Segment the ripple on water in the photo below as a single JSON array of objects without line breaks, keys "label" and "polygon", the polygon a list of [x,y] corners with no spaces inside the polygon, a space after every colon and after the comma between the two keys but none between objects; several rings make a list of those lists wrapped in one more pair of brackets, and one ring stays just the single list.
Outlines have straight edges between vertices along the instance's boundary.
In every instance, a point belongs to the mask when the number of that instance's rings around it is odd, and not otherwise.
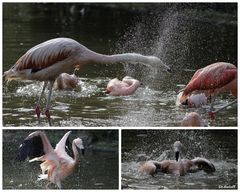
[{"label": "ripple on water", "polygon": [[[83,122],[91,126],[131,126],[135,127],[154,126],[162,126],[180,126],[183,118],[189,112],[195,111],[203,115],[201,116],[207,124],[211,126],[221,126],[234,124],[238,120],[235,111],[236,106],[233,106],[228,109],[218,113],[214,122],[208,120],[207,111],[209,109],[209,105],[203,106],[203,109],[185,108],[177,107],[175,104],[177,93],[174,91],[155,90],[148,86],[140,87],[132,96],[124,96],[118,97],[104,94],[103,90],[107,83],[107,79],[97,79],[79,78],[79,88],[72,91],[54,91],[51,104],[52,114],[53,114],[60,118],[55,119],[55,124],[57,125],[61,123],[56,119],[67,121],[63,124],[67,126],[66,122],[70,122],[72,116],[79,116]],[[24,125],[29,122],[24,121],[24,119],[17,119],[13,117],[21,116],[24,113],[34,118],[32,121],[36,121],[33,111],[42,86],[42,82],[28,82],[23,84],[11,93],[5,94],[3,99],[4,107],[4,124],[8,126],[6,122],[14,121],[16,125]],[[218,97],[216,101],[216,109],[226,104],[228,100]],[[47,90],[41,103],[43,111],[44,109],[48,92]]]}]

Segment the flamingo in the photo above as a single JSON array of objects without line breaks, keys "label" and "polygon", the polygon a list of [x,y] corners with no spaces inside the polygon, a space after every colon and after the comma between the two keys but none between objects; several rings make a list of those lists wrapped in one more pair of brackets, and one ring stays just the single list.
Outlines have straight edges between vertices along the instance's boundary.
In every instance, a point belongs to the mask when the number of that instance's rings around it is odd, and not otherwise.
[{"label": "flamingo", "polygon": [[140,82],[137,80],[132,78],[132,77],[127,76],[123,78],[121,82],[118,78],[116,78],[112,79],[108,84],[105,92],[111,95],[116,96],[123,96],[132,95],[137,89],[140,85]]},{"label": "flamingo", "polygon": [[57,78],[54,83],[53,85],[53,89],[60,90],[72,90],[77,87],[78,83],[78,79],[75,74],[70,75],[66,73],[61,73]]},{"label": "flamingo", "polygon": [[181,159],[181,152],[182,144],[180,141],[176,141],[174,144],[175,160],[164,160],[160,162],[158,161],[150,161],[152,160],[147,161],[140,167],[140,171],[144,172],[153,176],[159,172],[167,173],[172,174],[178,176],[183,176],[187,174],[189,172],[196,172],[200,170],[202,170],[206,172],[206,173],[210,173],[215,172],[215,166],[208,160],[204,158],[200,158],[198,157],[191,160],[187,159]]},{"label": "flamingo", "polygon": [[39,165],[42,171],[42,174],[40,174],[38,180],[47,180],[51,182],[47,186],[52,183],[57,185],[60,190],[61,188],[61,182],[68,176],[73,173],[73,172],[78,166],[80,162],[80,157],[77,148],[81,149],[84,155],[84,149],[82,140],[79,138],[74,139],[72,143],[72,147],[74,158],[70,157],[65,150],[66,142],[71,132],[72,131],[67,132],[58,143],[54,150],[46,135],[43,131],[35,131],[29,135],[19,147],[19,152],[17,155],[16,159],[22,161],[29,157],[32,159],[28,162],[39,161],[44,162]]},{"label": "flamingo", "polygon": [[201,127],[206,126],[205,124],[198,113],[194,112],[193,112],[186,114],[186,115],[183,119],[181,125],[181,126],[188,127]]},{"label": "flamingo", "polygon": [[35,112],[37,116],[39,122],[41,110],[40,109],[40,100],[44,93],[46,87],[49,82],[49,92],[46,104],[45,114],[48,120],[49,126],[51,126],[50,115],[50,110],[49,112],[52,89],[54,82],[59,75],[73,69],[80,69],[83,65],[88,64],[105,64],[128,63],[134,63],[132,64],[140,63],[150,65],[159,65],[164,66],[167,70],[171,69],[166,65],[158,58],[154,56],[144,56],[140,54],[132,53],[119,54],[111,55],[105,55],[97,53],[80,44],[80,43],[72,39],[68,38],[55,38],[42,43],[33,47],[29,50],[22,56],[18,59],[14,66],[4,73],[5,79],[7,80],[16,79],[35,80],[44,82],[42,90],[36,105]]},{"label": "flamingo", "polygon": [[[191,94],[197,93],[204,93],[206,96],[211,98],[211,112],[209,113],[212,117],[217,111],[213,111],[213,106],[215,98],[217,95],[223,92],[230,92],[236,99],[237,97],[237,68],[233,64],[224,62],[218,62],[209,65],[201,69],[197,70],[190,81],[187,85],[183,90],[183,92],[180,98],[180,103],[189,105],[188,104],[188,99]],[[237,102],[237,100],[235,100],[232,104]],[[226,106],[222,107],[226,109]]]}]

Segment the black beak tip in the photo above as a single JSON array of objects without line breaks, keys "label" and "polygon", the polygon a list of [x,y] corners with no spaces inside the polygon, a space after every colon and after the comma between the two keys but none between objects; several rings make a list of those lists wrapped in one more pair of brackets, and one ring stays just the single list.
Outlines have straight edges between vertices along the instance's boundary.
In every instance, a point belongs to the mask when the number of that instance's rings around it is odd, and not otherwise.
[{"label": "black beak tip", "polygon": [[108,90],[104,90],[105,95],[106,94],[110,94],[110,91]]},{"label": "black beak tip", "polygon": [[81,149],[82,155],[85,155],[85,149]]},{"label": "black beak tip", "polygon": [[180,104],[184,105],[188,105],[188,99],[185,100],[185,101]]},{"label": "black beak tip", "polygon": [[173,72],[171,68],[168,68],[167,71],[168,73],[172,73]]}]

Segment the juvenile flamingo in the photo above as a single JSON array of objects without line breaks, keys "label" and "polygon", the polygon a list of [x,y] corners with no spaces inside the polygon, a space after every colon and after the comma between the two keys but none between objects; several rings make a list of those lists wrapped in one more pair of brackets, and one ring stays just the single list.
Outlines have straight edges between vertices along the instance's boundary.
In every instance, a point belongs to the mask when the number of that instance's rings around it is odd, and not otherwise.
[{"label": "juvenile flamingo", "polygon": [[[216,112],[212,111],[213,110],[213,106],[215,98],[219,93],[226,92],[230,92],[233,96],[237,98],[237,67],[232,64],[224,62],[218,62],[209,65],[201,69],[197,70],[190,81],[184,89],[181,97],[180,98],[180,103],[189,105],[188,104],[188,99],[191,94],[197,93],[204,93],[206,96],[211,98],[211,111],[210,115],[212,115]],[[232,103],[236,103],[237,100],[236,100]],[[224,108],[226,107],[225,105]]]},{"label": "juvenile flamingo", "polygon": [[61,73],[57,78],[54,83],[53,88],[53,89],[60,90],[72,90],[77,87],[78,83],[78,79],[75,74],[70,75],[66,73]]},{"label": "juvenile flamingo", "polygon": [[55,149],[52,147],[45,133],[41,131],[35,131],[29,135],[19,147],[19,152],[16,159],[23,161],[28,157],[33,158],[28,162],[39,161],[43,161],[40,166],[43,174],[39,175],[38,181],[44,179],[50,181],[48,185],[51,183],[56,184],[61,189],[61,182],[68,176],[73,173],[74,170],[79,166],[80,160],[79,154],[77,148],[81,149],[84,155],[84,149],[82,140],[80,138],[74,139],[72,143],[72,147],[74,158],[70,157],[65,150],[66,142],[71,131],[67,132],[58,143]]},{"label": "juvenile flamingo", "polygon": [[181,159],[181,151],[182,145],[180,141],[176,141],[174,144],[175,160],[164,160],[160,162],[158,161],[147,161],[140,167],[140,171],[144,172],[153,176],[159,172],[167,173],[176,175],[177,176],[183,176],[189,172],[196,172],[200,170],[204,170],[205,172],[210,173],[215,171],[215,166],[208,160],[204,158],[200,158],[198,157],[191,160],[187,159]]},{"label": "juvenile flamingo", "polygon": [[204,122],[201,118],[199,114],[195,112],[191,112],[191,113],[186,114],[181,123],[181,126],[188,127],[202,127],[206,126]]},{"label": "juvenile flamingo", "polygon": [[6,80],[17,79],[23,79],[43,81],[44,83],[42,91],[36,105],[35,112],[39,121],[41,111],[40,110],[40,100],[44,93],[46,87],[49,82],[49,92],[46,105],[46,109],[45,114],[51,127],[50,114],[49,110],[50,106],[50,102],[52,93],[52,89],[54,82],[59,75],[75,68],[79,69],[86,64],[101,64],[132,63],[134,64],[139,63],[151,65],[159,65],[164,66],[167,70],[171,69],[158,58],[153,56],[145,56],[138,54],[134,53],[130,53],[111,55],[106,55],[100,54],[90,50],[76,41],[72,39],[68,38],[56,38],[47,41],[35,46],[26,52],[23,56],[19,58],[15,65],[10,69],[4,73]]},{"label": "juvenile flamingo", "polygon": [[115,78],[110,81],[109,82],[108,84],[105,92],[111,95],[116,96],[123,96],[132,95],[137,89],[140,85],[140,82],[137,80],[132,78],[132,77],[127,76],[123,78],[121,82],[119,79]]}]

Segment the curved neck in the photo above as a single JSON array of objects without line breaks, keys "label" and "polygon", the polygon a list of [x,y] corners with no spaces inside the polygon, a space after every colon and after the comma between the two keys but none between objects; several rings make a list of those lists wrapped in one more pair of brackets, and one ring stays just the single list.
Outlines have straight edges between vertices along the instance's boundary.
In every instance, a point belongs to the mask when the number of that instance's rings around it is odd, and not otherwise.
[{"label": "curved neck", "polygon": [[77,164],[80,162],[80,158],[76,145],[74,140],[72,143],[72,148],[74,157],[74,161],[76,165]]}]

